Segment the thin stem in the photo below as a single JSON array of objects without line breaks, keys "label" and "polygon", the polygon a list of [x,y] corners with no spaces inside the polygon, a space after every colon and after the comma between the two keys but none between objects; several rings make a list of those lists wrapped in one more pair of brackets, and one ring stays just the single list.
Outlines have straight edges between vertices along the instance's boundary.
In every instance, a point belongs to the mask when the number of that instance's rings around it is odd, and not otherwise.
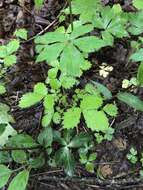
[{"label": "thin stem", "polygon": [[74,27],[73,26],[73,16],[72,11],[71,0],[68,0],[69,7],[70,15],[70,19],[71,29],[73,32]]},{"label": "thin stem", "polygon": [[40,145],[39,146],[31,147],[20,147],[22,148],[16,147],[10,147],[2,148],[1,147],[0,152],[4,151],[8,151],[19,150],[31,150],[38,149],[42,148]]}]

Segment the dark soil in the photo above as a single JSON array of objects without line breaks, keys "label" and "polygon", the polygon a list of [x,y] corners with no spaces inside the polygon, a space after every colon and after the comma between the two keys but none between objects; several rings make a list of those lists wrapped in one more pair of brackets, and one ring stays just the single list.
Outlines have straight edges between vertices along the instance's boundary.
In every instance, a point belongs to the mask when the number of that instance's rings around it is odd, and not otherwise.
[{"label": "dark soil", "polygon": [[[112,125],[116,130],[113,140],[110,142],[106,141],[97,146],[96,150],[98,154],[98,158],[96,163],[97,171],[101,173],[104,176],[105,180],[99,180],[96,174],[88,174],[79,164],[76,171],[75,177],[71,179],[66,178],[64,172],[58,168],[53,169],[49,168],[43,169],[33,172],[28,189],[29,190],[44,190],[94,190],[92,189],[101,190],[105,189],[109,190],[124,189],[143,190],[143,183],[138,178],[141,165],[132,166],[126,158],[127,153],[132,146],[136,147],[139,152],[141,152],[143,148],[143,114],[141,113],[134,112],[134,110],[123,104],[118,103],[120,113]],[[43,110],[41,104],[30,109],[22,110],[18,108],[18,101],[22,94],[29,91],[33,88],[34,84],[40,81],[44,81],[47,67],[47,65],[36,64],[33,58],[35,53],[34,48],[33,41],[31,40],[23,43],[21,48],[18,53],[18,62],[8,73],[6,77],[8,85],[7,86],[7,96],[0,99],[10,105],[14,117],[16,121],[15,128],[18,130],[22,130],[34,136],[39,131],[40,119]],[[35,11],[32,0],[26,0],[19,4],[17,0],[0,0],[0,42],[3,43],[10,39],[15,29],[22,27],[27,29],[29,34],[29,38],[44,30],[48,25],[54,21],[54,23],[47,31],[53,30],[58,23],[56,22],[56,18],[60,10],[65,4],[63,0],[49,0],[45,2],[45,6],[39,11]],[[122,80],[126,78],[127,79],[136,74],[137,65],[128,63],[128,57],[130,53],[130,48],[128,44],[128,38],[121,41],[116,41],[114,48],[105,48],[100,51],[98,55],[92,54],[90,58],[95,66],[91,71],[87,72],[83,80],[85,82],[91,80],[101,81],[104,84],[115,94],[121,90]],[[99,65],[103,62],[113,66],[115,68],[106,79],[100,77],[98,73]],[[131,0],[103,0],[104,4],[120,3],[126,11],[133,11],[134,9],[131,5]],[[139,89],[137,93],[143,99],[143,89]]]}]

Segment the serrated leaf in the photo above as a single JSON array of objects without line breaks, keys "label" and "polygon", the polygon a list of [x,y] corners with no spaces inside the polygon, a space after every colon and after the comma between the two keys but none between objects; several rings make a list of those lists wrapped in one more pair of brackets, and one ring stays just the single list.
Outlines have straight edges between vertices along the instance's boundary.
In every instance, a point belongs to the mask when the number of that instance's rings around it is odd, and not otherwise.
[{"label": "serrated leaf", "polygon": [[52,118],[54,113],[53,109],[52,111],[48,111],[48,113],[45,113],[47,114],[43,116],[42,119],[42,126],[44,127],[48,127],[52,120]]},{"label": "serrated leaf", "polygon": [[142,86],[143,84],[143,62],[142,62],[139,67],[138,69],[137,78],[139,85]]},{"label": "serrated leaf", "polygon": [[116,105],[112,104],[106,104],[103,109],[108,115],[115,117],[118,113],[118,109]]},{"label": "serrated leaf", "polygon": [[26,162],[27,158],[27,157],[26,153],[22,150],[13,150],[12,152],[12,156],[13,160],[17,163],[21,163],[21,164]]},{"label": "serrated leaf", "polygon": [[43,99],[43,96],[35,93],[26,93],[28,94],[24,94],[21,98],[21,99],[19,103],[19,107],[23,108],[27,108],[34,105],[39,102]]},{"label": "serrated leaf", "polygon": [[80,107],[82,110],[86,110],[97,109],[102,106],[103,102],[102,98],[100,97],[95,96],[91,95],[86,95],[88,96],[84,96],[84,97],[80,104]]},{"label": "serrated leaf", "polygon": [[61,55],[60,64],[60,68],[62,72],[63,73],[68,76],[68,75],[71,76],[80,76],[80,67],[83,63],[84,65],[84,59],[81,53],[71,44],[69,44],[63,51]]},{"label": "serrated leaf", "polygon": [[77,80],[75,78],[68,76],[63,76],[65,75],[61,76],[60,75],[60,79],[62,87],[64,87],[66,89],[70,89],[71,88],[76,84]]},{"label": "serrated leaf", "polygon": [[0,188],[1,188],[5,185],[6,185],[8,181],[10,176],[11,176],[12,172],[9,168],[4,165],[0,165]]},{"label": "serrated leaf", "polygon": [[55,101],[54,103],[54,99],[53,95],[47,95],[44,99],[44,107],[47,113],[47,111],[49,111],[53,110],[54,105]]},{"label": "serrated leaf", "polygon": [[73,14],[80,14],[80,20],[84,23],[91,21],[93,17],[96,13],[96,11],[98,11],[100,7],[101,3],[99,0],[73,0],[72,3],[72,10]]},{"label": "serrated leaf", "polygon": [[27,182],[28,184],[29,175],[29,171],[25,170],[24,170],[20,172],[13,178],[13,179],[10,184],[8,188],[8,190],[17,190],[15,189],[22,190],[26,190]]},{"label": "serrated leaf", "polygon": [[126,93],[121,92],[117,94],[117,98],[121,101],[125,103],[135,109],[139,111],[143,111],[143,101],[141,100],[136,96],[131,94],[132,93],[128,93],[124,92]]},{"label": "serrated leaf", "polygon": [[41,82],[37,83],[34,87],[34,93],[38,94],[43,96],[43,97],[47,95],[47,89],[44,83],[39,83]]},{"label": "serrated leaf", "polygon": [[9,67],[16,63],[17,57],[14,55],[8,55],[10,56],[6,56],[4,59],[4,63],[6,67]]},{"label": "serrated leaf", "polygon": [[70,129],[76,127],[77,127],[78,123],[80,122],[80,118],[81,112],[80,108],[76,107],[74,108],[72,108],[68,109],[65,113],[64,111],[63,124],[63,128]]},{"label": "serrated leaf", "polygon": [[143,9],[143,1],[141,0],[133,0],[133,6],[134,6],[138,9]]},{"label": "serrated leaf", "polygon": [[16,30],[14,34],[15,36],[25,40],[27,40],[27,30],[23,28],[19,28],[21,29]]},{"label": "serrated leaf", "polygon": [[109,126],[109,124],[108,119],[103,111],[91,110],[84,110],[83,112],[84,118],[88,128],[89,128],[94,131],[101,131],[103,132],[107,130]]},{"label": "serrated leaf", "polygon": [[9,55],[16,52],[18,49],[20,45],[19,41],[17,40],[12,40],[12,41],[8,43],[6,47],[7,49],[7,54]]}]

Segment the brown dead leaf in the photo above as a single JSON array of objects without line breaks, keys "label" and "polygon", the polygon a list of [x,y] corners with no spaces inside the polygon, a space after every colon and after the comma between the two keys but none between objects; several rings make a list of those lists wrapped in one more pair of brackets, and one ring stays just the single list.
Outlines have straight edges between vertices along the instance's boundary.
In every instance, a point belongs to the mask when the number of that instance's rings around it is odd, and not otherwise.
[{"label": "brown dead leaf", "polygon": [[127,144],[126,140],[121,138],[120,136],[119,138],[118,138],[113,141],[113,145],[121,151],[126,149],[127,145]]},{"label": "brown dead leaf", "polygon": [[99,167],[99,171],[100,175],[104,176],[102,177],[105,178],[110,177],[113,173],[112,169],[110,165],[102,165],[100,166]]}]

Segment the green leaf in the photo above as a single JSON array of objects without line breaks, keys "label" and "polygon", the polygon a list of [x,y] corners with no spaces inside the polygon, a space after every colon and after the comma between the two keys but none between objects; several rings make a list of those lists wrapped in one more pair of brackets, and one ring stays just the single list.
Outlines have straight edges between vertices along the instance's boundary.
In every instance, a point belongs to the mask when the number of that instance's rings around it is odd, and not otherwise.
[{"label": "green leaf", "polygon": [[5,130],[7,126],[7,124],[0,124],[0,137],[2,135]]},{"label": "green leaf", "polygon": [[85,142],[87,143],[91,140],[91,136],[87,133],[81,132],[80,134],[75,136],[71,141],[68,146],[69,147],[74,148],[78,148],[82,147]]},{"label": "green leaf", "polygon": [[60,75],[60,79],[62,87],[66,88],[64,89],[69,89],[73,87],[75,85],[77,81],[74,77],[66,76],[62,75],[61,77]]},{"label": "green leaf", "polygon": [[142,33],[143,31],[143,11],[139,11],[135,13],[132,13],[128,14],[129,16],[130,27],[128,29],[129,32],[134,35],[138,35]]},{"label": "green leaf", "polygon": [[31,136],[24,134],[18,134],[10,138],[8,143],[6,144],[11,147],[24,148],[28,148],[37,146],[37,144],[33,139]]},{"label": "green leaf", "polygon": [[101,2],[99,1],[101,0],[87,0],[89,1],[85,0],[73,0],[72,3],[72,10],[73,14],[77,14],[80,15],[80,20],[84,23],[91,21],[93,17],[96,13],[96,11],[98,11],[100,7]]},{"label": "green leaf", "polygon": [[47,95],[47,89],[44,83],[39,83],[41,82],[37,83],[34,87],[34,93],[38,94],[43,96],[43,97]]},{"label": "green leaf", "polygon": [[45,164],[45,159],[43,154],[40,154],[39,156],[33,159],[32,157],[29,161],[29,163],[30,167],[35,169],[40,168]]},{"label": "green leaf", "polygon": [[123,37],[128,36],[128,34],[126,30],[126,23],[127,21],[124,16],[122,16],[121,12],[117,12],[115,11],[115,7],[111,8],[108,6],[107,6],[100,10],[102,11],[100,12],[95,16],[93,20],[93,24],[95,28],[103,29],[107,32],[118,38],[122,38]]},{"label": "green leaf", "polygon": [[96,51],[100,49],[105,45],[103,40],[94,36],[89,36],[85,37],[74,40],[74,44],[79,47],[80,50],[84,52],[91,53],[89,52],[94,52],[96,49]]},{"label": "green leaf", "polygon": [[55,157],[56,163],[60,166],[64,167],[64,169],[67,174],[67,175],[72,176],[73,176],[75,167],[75,160],[70,150],[66,147],[62,148],[61,148],[56,152]]},{"label": "green leaf", "polygon": [[131,94],[132,93],[128,93],[124,92],[126,93],[121,92],[117,94],[117,98],[121,101],[125,103],[135,109],[139,111],[142,111],[143,113],[143,101],[138,98],[138,97]]},{"label": "green leaf", "polygon": [[0,84],[0,95],[5,93],[6,91],[6,89],[4,85],[2,84]]},{"label": "green leaf", "polygon": [[139,67],[138,69],[137,78],[138,81],[140,86],[142,86],[143,84],[143,62],[142,62]]},{"label": "green leaf", "polygon": [[61,119],[61,114],[59,112],[55,112],[53,116],[53,122],[56,124],[60,124],[62,117]]},{"label": "green leaf", "polygon": [[51,62],[57,60],[57,59],[64,48],[65,44],[63,43],[57,43],[50,45],[48,47],[48,45],[41,51],[36,60],[36,62],[39,62],[46,61],[50,63]]},{"label": "green leaf", "polygon": [[53,110],[54,105],[55,101],[54,103],[54,99],[53,95],[47,95],[44,99],[44,107],[47,113],[47,111],[49,111]]},{"label": "green leaf", "polygon": [[94,163],[90,162],[87,162],[86,166],[86,170],[91,173],[94,173]]},{"label": "green leaf", "polygon": [[2,135],[0,137],[0,145],[3,146],[9,141],[9,136],[13,136],[17,134],[16,130],[13,129],[10,124],[7,124],[6,128]]},{"label": "green leaf", "polygon": [[7,55],[7,50],[6,46],[2,45],[4,46],[0,46],[0,58],[5,58]]},{"label": "green leaf", "polygon": [[104,106],[103,110],[109,115],[114,117],[117,116],[118,112],[118,109],[116,105],[112,104],[108,104]]},{"label": "green leaf", "polygon": [[50,111],[45,115],[42,117],[42,126],[44,127],[48,127],[52,120],[52,118],[54,113],[53,109],[52,111]]},{"label": "green leaf", "polygon": [[39,8],[37,9],[41,8],[44,2],[44,0],[34,0],[34,1],[36,8]]},{"label": "green leaf", "polygon": [[74,108],[72,108],[68,109],[65,113],[64,111],[63,124],[63,128],[70,129],[76,127],[77,127],[78,123],[80,122],[80,118],[81,112],[80,108],[76,107]]},{"label": "green leaf", "polygon": [[4,165],[0,165],[0,188],[1,188],[5,185],[6,185],[8,181],[10,176],[11,176],[12,173],[13,172]]},{"label": "green leaf", "polygon": [[17,177],[14,177],[10,184],[8,188],[8,190],[17,190],[15,189],[20,190],[26,190],[27,182],[28,184],[29,175],[29,171],[25,170],[24,170],[20,172],[15,176]]},{"label": "green leaf", "polygon": [[83,63],[84,65],[84,59],[82,55],[78,50],[79,49],[75,48],[72,44],[70,44],[65,48],[64,49],[61,55],[60,64],[60,68],[62,72],[63,73],[68,76],[68,75],[71,76],[80,76],[81,71],[80,68]]},{"label": "green leaf", "polygon": [[70,39],[74,39],[80,36],[82,36],[87,33],[93,30],[93,26],[91,24],[87,24],[85,25],[81,25],[77,27],[74,27],[74,29],[70,36]]},{"label": "green leaf", "polygon": [[9,106],[5,105],[7,104],[0,103],[0,123],[5,124],[6,122],[6,124],[10,122],[13,123],[14,123],[14,120],[12,116],[8,113],[10,109]]},{"label": "green leaf", "polygon": [[43,35],[36,38],[35,41],[36,44],[41,44],[46,45],[51,44],[57,42],[64,42],[68,41],[68,39],[64,33],[61,33],[56,31],[54,32],[49,32]]},{"label": "green leaf", "polygon": [[47,147],[51,146],[51,145],[53,141],[53,132],[52,128],[48,127],[46,127],[46,129],[45,127],[39,135],[38,138],[38,142],[45,147]]},{"label": "green leaf", "polygon": [[93,154],[90,154],[89,159],[90,163],[92,161],[95,161],[97,158],[97,154],[96,153],[92,153]]},{"label": "green leaf", "polygon": [[94,131],[101,131],[103,132],[107,130],[109,126],[109,124],[108,119],[103,111],[91,110],[84,110],[83,112],[84,118],[88,128],[89,128]]},{"label": "green leaf", "polygon": [[99,97],[92,95],[86,95],[88,96],[84,96],[83,100],[81,102],[80,107],[82,110],[86,110],[97,109],[102,106],[103,102],[102,98],[100,97]]},{"label": "green leaf", "polygon": [[16,63],[17,57],[14,55],[8,55],[10,56],[6,56],[4,59],[4,62],[5,66],[9,67]]},{"label": "green leaf", "polygon": [[20,44],[18,40],[13,40],[7,44],[7,54],[9,55],[16,52],[20,46]]},{"label": "green leaf", "polygon": [[101,84],[97,82],[93,81],[91,81],[93,85],[95,85],[99,91],[101,93],[102,93],[105,99],[111,99],[112,97],[112,95],[108,88]]},{"label": "green leaf", "polygon": [[15,36],[25,40],[27,40],[27,30],[23,28],[19,28],[21,29],[16,30],[14,34]]},{"label": "green leaf", "polygon": [[133,0],[133,6],[134,6],[138,9],[143,9],[143,1],[141,0]]},{"label": "green leaf", "polygon": [[19,103],[19,107],[23,108],[27,108],[36,104],[37,103],[39,103],[43,98],[43,96],[39,94],[33,93],[26,93],[28,94],[24,94],[21,98],[20,102]]},{"label": "green leaf", "polygon": [[142,61],[143,61],[143,48],[139,49],[138,51],[131,55],[130,59],[137,62]]},{"label": "green leaf", "polygon": [[13,160],[17,163],[20,163],[21,164],[26,162],[27,158],[27,157],[26,153],[22,150],[13,150],[12,152],[12,156]]}]

